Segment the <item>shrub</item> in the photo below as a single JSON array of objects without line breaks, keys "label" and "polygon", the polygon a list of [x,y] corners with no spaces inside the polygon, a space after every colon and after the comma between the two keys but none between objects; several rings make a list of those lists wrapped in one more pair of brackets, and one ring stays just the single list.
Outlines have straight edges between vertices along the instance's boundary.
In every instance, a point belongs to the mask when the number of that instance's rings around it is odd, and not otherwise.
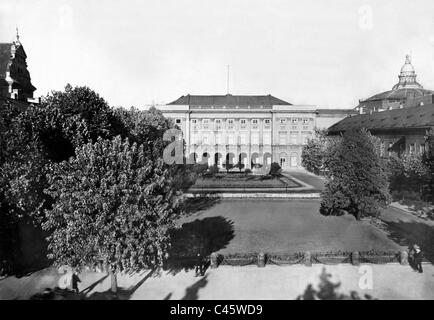
[{"label": "shrub", "polygon": [[274,161],[271,165],[269,173],[272,176],[280,176],[282,171],[282,170],[279,164],[275,162]]},{"label": "shrub", "polygon": [[358,220],[367,216],[378,216],[381,208],[385,208],[390,202],[389,188],[387,171],[382,160],[377,152],[373,137],[365,130],[349,130],[343,135],[343,139],[328,150],[324,163],[329,172],[325,188],[322,194],[321,213],[325,215],[332,215],[337,213],[342,210],[354,215]]}]

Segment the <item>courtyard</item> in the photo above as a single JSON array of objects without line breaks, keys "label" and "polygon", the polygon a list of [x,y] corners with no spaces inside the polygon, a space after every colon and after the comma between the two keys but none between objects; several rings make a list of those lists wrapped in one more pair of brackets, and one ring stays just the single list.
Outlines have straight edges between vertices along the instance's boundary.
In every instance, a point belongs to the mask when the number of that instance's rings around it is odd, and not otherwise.
[{"label": "courtyard", "polygon": [[356,221],[351,215],[326,217],[319,214],[320,200],[239,199],[241,200],[214,199],[209,203],[203,203],[197,206],[191,214],[177,223],[180,227],[175,234],[175,243],[182,243],[182,247],[176,247],[176,250],[183,251],[187,254],[201,246],[206,246],[206,253],[217,252],[224,254],[260,252],[285,253],[308,251],[362,251],[375,250],[379,251],[398,250],[405,247],[404,243],[399,244],[382,231],[372,226],[368,220]]}]

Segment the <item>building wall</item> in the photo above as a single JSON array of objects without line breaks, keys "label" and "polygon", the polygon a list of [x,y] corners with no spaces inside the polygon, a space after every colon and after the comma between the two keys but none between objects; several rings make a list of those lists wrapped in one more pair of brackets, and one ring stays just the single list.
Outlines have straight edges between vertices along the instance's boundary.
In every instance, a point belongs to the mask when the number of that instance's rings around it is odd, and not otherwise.
[{"label": "building wall", "polygon": [[312,135],[316,127],[325,128],[348,115],[344,112],[338,115],[319,117],[314,106],[279,106],[243,109],[239,108],[229,108],[221,109],[200,107],[201,109],[188,106],[168,105],[159,107],[165,116],[172,119],[182,131],[186,146],[186,157],[193,161],[202,161],[204,157],[210,166],[216,164],[222,168],[227,157],[231,163],[236,164],[240,160],[247,168],[251,169],[253,164],[269,165],[273,162],[277,162],[285,169],[300,167],[302,147]]}]

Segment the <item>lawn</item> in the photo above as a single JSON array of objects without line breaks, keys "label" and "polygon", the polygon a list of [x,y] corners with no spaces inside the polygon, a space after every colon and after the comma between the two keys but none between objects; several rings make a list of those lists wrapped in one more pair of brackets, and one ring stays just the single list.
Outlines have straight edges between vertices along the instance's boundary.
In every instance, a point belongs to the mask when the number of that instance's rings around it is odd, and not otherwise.
[{"label": "lawn", "polygon": [[383,232],[375,228],[366,221],[356,221],[352,216],[326,217],[319,214],[319,200],[271,200],[250,199],[246,200],[223,200],[202,208],[196,208],[196,212],[178,223],[183,226],[178,232],[178,242],[182,242],[183,248],[174,249],[178,251],[188,251],[203,245],[209,253],[215,251],[222,253],[247,253],[260,251],[278,253],[289,253],[303,251],[365,251],[373,249],[381,251],[392,250],[399,250],[400,246],[392,240]]},{"label": "lawn", "polygon": [[197,179],[195,185],[191,188],[195,189],[206,188],[293,188],[301,186],[289,178],[283,176],[279,177],[262,176],[254,175],[239,174],[235,173],[231,173],[229,174],[220,174],[216,177],[202,178]]}]

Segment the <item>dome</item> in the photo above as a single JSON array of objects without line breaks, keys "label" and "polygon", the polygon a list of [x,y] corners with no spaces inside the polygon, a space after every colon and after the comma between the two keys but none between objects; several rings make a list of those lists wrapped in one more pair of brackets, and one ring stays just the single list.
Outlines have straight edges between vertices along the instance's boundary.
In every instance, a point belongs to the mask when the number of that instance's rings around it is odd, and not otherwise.
[{"label": "dome", "polygon": [[408,54],[406,57],[406,60],[404,64],[401,69],[401,74],[403,74],[405,73],[410,75],[415,74],[415,70],[412,64],[411,63],[410,57]]},{"label": "dome", "polygon": [[398,76],[399,82],[393,86],[392,90],[386,91],[375,95],[367,99],[359,101],[361,102],[380,101],[398,102],[396,101],[405,101],[409,99],[415,99],[419,97],[427,95],[434,94],[434,91],[425,89],[417,82],[416,78],[417,76],[414,68],[411,62],[411,57],[408,55],[406,55],[404,64],[401,68],[400,73]]},{"label": "dome", "polygon": [[399,81],[392,89],[392,90],[401,89],[413,88],[414,89],[423,89],[422,85],[419,84],[416,80],[417,74],[416,76],[415,70],[411,62],[411,59],[409,55],[406,55],[406,59],[404,64],[401,69],[400,75],[398,76],[399,80]]}]

